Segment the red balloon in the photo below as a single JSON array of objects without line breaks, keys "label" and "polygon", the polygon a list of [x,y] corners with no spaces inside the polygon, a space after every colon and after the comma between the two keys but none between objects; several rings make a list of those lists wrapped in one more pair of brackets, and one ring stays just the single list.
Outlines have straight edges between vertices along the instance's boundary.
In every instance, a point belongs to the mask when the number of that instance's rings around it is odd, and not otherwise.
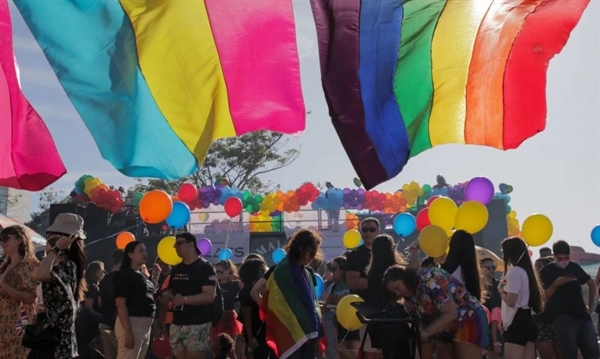
[{"label": "red balloon", "polygon": [[190,183],[183,183],[180,187],[178,191],[178,195],[179,199],[183,202],[188,203],[194,200],[198,195],[198,191],[196,187],[192,184]]},{"label": "red balloon", "polygon": [[533,256],[533,252],[530,250],[528,250],[529,257],[532,257]]},{"label": "red balloon", "polygon": [[230,197],[225,201],[224,206],[225,211],[228,216],[232,218],[237,216],[241,213],[243,208],[243,204],[241,200],[239,198],[235,197]]},{"label": "red balloon", "polygon": [[440,197],[439,195],[435,195],[437,196],[433,196],[428,199],[426,205],[427,209],[432,204],[434,200]]},{"label": "red balloon", "polygon": [[420,231],[431,224],[430,220],[429,219],[428,212],[429,208],[423,208],[417,215],[416,219],[417,225],[417,229]]}]

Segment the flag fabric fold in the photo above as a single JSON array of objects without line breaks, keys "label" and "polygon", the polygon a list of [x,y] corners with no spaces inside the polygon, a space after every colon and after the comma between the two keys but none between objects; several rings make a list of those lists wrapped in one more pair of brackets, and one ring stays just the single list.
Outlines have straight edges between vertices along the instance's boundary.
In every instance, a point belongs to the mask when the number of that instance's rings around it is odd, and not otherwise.
[{"label": "flag fabric fold", "polygon": [[311,0],[319,44],[322,82],[333,125],[362,183],[369,189],[398,175],[410,159],[428,149],[445,144],[468,144],[490,146],[501,150],[516,149],[521,143],[544,130],[547,112],[545,88],[548,63],[565,45],[571,32],[579,21],[590,0],[325,0]]},{"label": "flag fabric fold", "polygon": [[48,129],[42,119],[27,100],[21,90],[18,77],[16,60],[13,50],[12,27],[9,8],[7,0],[0,0],[0,186],[33,191],[41,190],[60,178],[66,173],[66,169],[60,157],[57,149]]}]

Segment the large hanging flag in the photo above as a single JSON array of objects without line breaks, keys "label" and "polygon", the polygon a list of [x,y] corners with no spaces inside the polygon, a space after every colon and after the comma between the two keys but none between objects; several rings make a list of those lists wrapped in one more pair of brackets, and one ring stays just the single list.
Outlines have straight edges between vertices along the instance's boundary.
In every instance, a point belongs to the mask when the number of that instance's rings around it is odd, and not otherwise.
[{"label": "large hanging flag", "polygon": [[41,190],[64,175],[66,171],[52,138],[43,121],[24,96],[20,88],[16,62],[13,50],[11,19],[7,0],[0,0],[0,186],[33,191]]},{"label": "large hanging flag", "polygon": [[504,150],[516,148],[525,140],[544,130],[546,118],[546,73],[549,60],[561,51],[590,0],[311,0],[319,43],[322,81],[334,127],[358,175],[367,190],[397,175],[410,158],[437,145],[452,143],[490,146]]},{"label": "large hanging flag", "polygon": [[131,0],[109,1],[70,0],[36,1],[16,0],[16,5],[48,59],[64,89],[90,131],[103,157],[125,175],[136,177],[180,178],[196,172],[213,140],[265,129],[285,133],[295,133],[305,129],[305,111],[301,89],[292,0]]}]

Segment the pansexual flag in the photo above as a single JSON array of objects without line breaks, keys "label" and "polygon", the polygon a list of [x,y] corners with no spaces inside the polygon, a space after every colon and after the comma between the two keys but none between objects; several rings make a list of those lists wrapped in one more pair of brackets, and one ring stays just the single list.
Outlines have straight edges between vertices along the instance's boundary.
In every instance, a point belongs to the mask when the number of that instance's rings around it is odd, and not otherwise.
[{"label": "pansexual flag", "polygon": [[0,0],[0,186],[33,191],[40,190],[59,179],[66,171],[49,131],[40,117],[24,96],[20,88],[16,62],[13,50],[11,19],[7,0]]},{"label": "pansexual flag", "polygon": [[103,157],[125,175],[136,177],[180,178],[195,172],[214,140],[264,129],[285,133],[295,133],[305,128],[305,110],[301,90],[292,0],[61,0],[43,1],[15,0],[16,5],[48,59],[64,89],[91,133]]},{"label": "pansexual flag", "polygon": [[319,44],[322,81],[333,124],[350,159],[365,187],[369,189],[397,175],[410,158],[437,145],[452,143],[490,146],[504,150],[516,148],[525,140],[544,130],[546,117],[546,73],[549,60],[561,51],[589,2],[583,0],[311,0]]}]

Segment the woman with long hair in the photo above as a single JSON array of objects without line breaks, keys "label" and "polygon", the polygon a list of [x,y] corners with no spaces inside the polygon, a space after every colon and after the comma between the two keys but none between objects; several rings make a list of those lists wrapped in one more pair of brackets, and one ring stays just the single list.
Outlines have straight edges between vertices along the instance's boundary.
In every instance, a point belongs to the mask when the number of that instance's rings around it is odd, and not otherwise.
[{"label": "woman with long hair", "polygon": [[[237,339],[242,332],[242,325],[237,319],[237,314],[235,311],[235,302],[240,290],[239,282],[236,278],[238,273],[237,268],[231,260],[221,260],[215,265],[215,269],[223,297],[223,307],[224,311],[223,316],[217,326],[213,326],[211,330],[211,341],[215,341],[220,334],[225,333],[240,343],[243,341]],[[243,349],[240,348],[242,352],[238,354],[243,353]],[[236,347],[236,353],[238,348]]]},{"label": "woman with long hair", "polygon": [[[554,316],[550,313],[548,313],[544,310],[543,312],[534,316],[538,329],[538,333],[536,341],[536,349],[540,359],[562,359],[562,352],[558,344],[556,331],[552,320]],[[539,279],[539,274],[542,268],[549,264],[553,263],[556,260],[551,256],[538,258],[535,262],[534,267]]]},{"label": "woman with long hair", "polygon": [[47,230],[48,242],[46,246],[46,256],[32,275],[36,280],[41,281],[48,327],[54,327],[59,333],[59,341],[54,350],[54,358],[59,359],[78,358],[78,352],[75,325],[78,303],[83,300],[87,288],[84,276],[85,264],[84,241],[86,237],[83,228],[84,221],[81,216],[69,213],[62,213],[57,216],[54,222]]},{"label": "woman with long hair", "polygon": [[528,253],[527,245],[521,238],[513,237],[504,240],[501,245],[504,259],[504,276],[500,282],[499,290],[502,301],[502,321],[505,332],[504,336],[505,342],[504,351],[505,357],[510,358],[535,359],[535,344],[538,332],[537,325],[531,312],[538,314],[543,311],[542,290]]},{"label": "woman with long hair", "polygon": [[0,359],[23,358],[27,356],[27,349],[21,346],[21,337],[15,328],[18,323],[22,324],[23,314],[32,323],[35,315],[34,306],[36,299],[36,289],[39,283],[31,277],[31,273],[36,269],[39,263],[34,254],[32,242],[23,227],[15,225],[3,229],[0,233],[0,245],[6,257],[0,268]]},{"label": "woman with long hair", "polygon": [[[335,310],[339,301],[350,292],[345,279],[346,273],[347,259],[342,256],[332,259],[330,267],[332,274],[332,285],[326,291],[322,299],[324,303],[323,314],[324,318],[331,314],[336,329],[331,336],[327,332],[329,341],[328,345],[333,345],[334,349],[336,348],[336,342],[352,352],[356,353],[360,345],[360,335],[358,330],[353,331],[349,331],[342,327],[337,321]],[[351,359],[346,357],[341,353],[343,359]]]},{"label": "woman with long hair", "polygon": [[245,357],[254,359],[265,358],[276,358],[275,354],[267,344],[266,335],[266,326],[260,315],[260,309],[258,305],[251,295],[251,288],[267,273],[267,265],[263,260],[256,258],[248,259],[240,266],[238,274],[243,286],[239,293],[239,299],[241,310],[239,319],[243,324],[243,334],[246,344]]},{"label": "woman with long hair", "polygon": [[482,297],[481,275],[477,259],[474,240],[473,236],[469,233],[463,230],[457,230],[452,236],[450,241],[448,254],[441,268],[451,274],[460,281],[471,295],[481,301]]},{"label": "woman with long hair", "polygon": [[407,306],[419,315],[421,319],[421,338],[426,339],[437,334],[448,332],[452,334],[454,340],[453,347],[456,358],[465,359],[481,359],[483,351],[487,345],[489,332],[487,314],[480,301],[468,292],[464,287],[461,282],[444,270],[436,268],[417,269],[396,265],[389,268],[384,275],[384,284],[389,294],[396,300],[403,299]]},{"label": "woman with long hair", "polygon": [[372,247],[372,255],[370,263],[367,269],[367,275],[369,295],[365,299],[366,303],[371,303],[376,305],[380,305],[384,304],[384,292],[383,279],[385,271],[391,266],[396,264],[401,265],[406,265],[406,261],[402,255],[396,251],[394,241],[392,237],[386,234],[380,234],[373,240]]},{"label": "woman with long hair", "polygon": [[151,327],[156,313],[156,306],[154,298],[155,286],[148,276],[141,271],[141,267],[146,263],[147,253],[145,245],[140,241],[134,241],[127,244],[124,250],[121,268],[115,275],[113,282],[113,286],[117,312],[117,318],[115,324],[115,333],[118,345],[117,359],[141,359],[145,358],[149,347]]}]

